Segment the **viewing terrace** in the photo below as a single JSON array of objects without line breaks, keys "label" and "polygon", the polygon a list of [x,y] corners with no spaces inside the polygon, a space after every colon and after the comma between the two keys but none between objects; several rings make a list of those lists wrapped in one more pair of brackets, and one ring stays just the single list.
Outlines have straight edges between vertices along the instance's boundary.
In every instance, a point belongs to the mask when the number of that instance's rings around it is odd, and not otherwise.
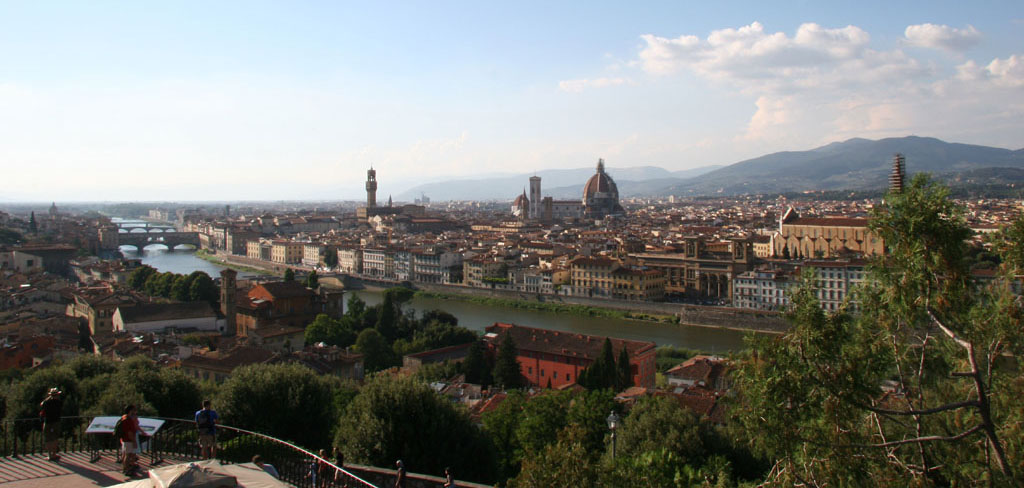
[{"label": "viewing terrace", "polygon": [[[95,417],[63,417],[59,448],[61,459],[56,462],[48,460],[38,419],[21,419],[2,422],[0,450],[0,488],[34,488],[41,487],[77,488],[112,486],[129,481],[145,479],[147,470],[188,462],[201,460],[195,421],[169,418],[149,418],[149,423],[157,426],[152,435],[143,439],[139,461],[142,477],[129,478],[122,474],[118,457],[118,446],[109,430],[89,428]],[[376,488],[393,486],[396,474],[394,470],[351,464],[338,466],[312,452],[285,441],[255,432],[219,424],[217,459],[224,464],[248,463],[256,453],[279,472],[281,482],[299,488],[329,487]],[[412,488],[441,488],[445,481],[439,477],[407,473],[407,487]],[[321,465],[320,473],[327,472],[327,482],[315,478],[313,466]],[[486,488],[482,485],[459,481],[457,487]]]}]

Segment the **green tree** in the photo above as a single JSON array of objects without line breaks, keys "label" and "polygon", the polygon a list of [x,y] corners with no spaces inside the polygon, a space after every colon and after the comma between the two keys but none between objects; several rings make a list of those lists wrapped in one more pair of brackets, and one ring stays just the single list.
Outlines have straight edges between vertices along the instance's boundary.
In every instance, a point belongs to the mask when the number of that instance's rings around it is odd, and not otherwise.
[{"label": "green tree", "polygon": [[566,420],[569,425],[576,426],[578,433],[575,438],[581,443],[585,451],[596,460],[604,450],[606,437],[608,430],[606,419],[610,412],[614,410],[619,410],[614,400],[614,395],[611,390],[604,389],[579,392],[571,401],[567,411]]},{"label": "green tree", "polygon": [[145,281],[145,292],[150,295],[156,297],[162,297],[166,298],[170,297],[172,288],[177,275],[171,272],[167,272],[163,273],[154,273]]},{"label": "green tree", "polygon": [[510,333],[506,333],[503,338],[499,346],[493,370],[493,379],[496,384],[506,389],[512,389],[519,388],[525,385],[525,379],[522,374],[518,360],[518,352],[513,338]]},{"label": "green tree", "polygon": [[468,350],[466,358],[462,361],[462,369],[468,383],[479,384],[485,387],[490,385],[491,379],[491,375],[490,368],[484,353],[484,347],[480,341],[474,341]]},{"label": "green tree", "polygon": [[522,448],[527,458],[543,452],[545,446],[553,444],[557,441],[558,433],[567,424],[567,414],[570,403],[573,399],[572,393],[568,391],[545,390],[543,394],[534,397],[524,404],[522,414],[516,432],[517,442]]},{"label": "green tree", "polygon": [[[582,430],[574,426],[571,426],[559,434],[557,442],[545,446],[540,454],[524,459],[521,471],[517,477],[509,482],[509,486],[513,488],[581,487],[598,486],[604,472],[600,465],[586,449],[584,439],[586,435]],[[631,483],[622,486],[637,486]]]},{"label": "green tree", "polygon": [[314,269],[307,277],[306,282],[306,287],[315,290],[317,289],[319,285],[318,283],[319,277]]},{"label": "green tree", "polygon": [[285,282],[295,281],[295,274],[293,269],[289,268],[287,268],[284,273],[283,278]]},{"label": "green tree", "polygon": [[390,301],[394,307],[400,310],[402,306],[411,300],[415,294],[414,290],[406,287],[392,287],[384,290],[384,299]]},{"label": "green tree", "polygon": [[409,470],[427,474],[440,475],[445,467],[450,467],[461,478],[473,481],[490,482],[495,476],[492,447],[485,436],[472,424],[466,411],[436,393],[426,384],[411,377],[398,378],[387,375],[376,375],[369,380],[341,417],[335,443],[344,451],[346,461],[391,467],[396,459],[402,459]]},{"label": "green tree", "polygon": [[618,360],[616,364],[617,368],[616,383],[616,391],[621,391],[634,385],[632,369],[629,360],[627,348],[623,344]]},{"label": "green tree", "polygon": [[394,300],[394,294],[385,292],[382,303],[376,307],[378,311],[375,328],[384,338],[389,344],[398,338],[398,325],[399,315]]},{"label": "green tree", "polygon": [[219,301],[219,289],[211,277],[204,272],[197,271],[189,275],[190,280],[189,293],[189,301],[204,301],[212,303]]},{"label": "green tree", "polygon": [[859,292],[861,314],[852,317],[843,311],[826,315],[817,303],[809,280],[795,293],[789,317],[793,326],[783,337],[755,339],[752,353],[741,363],[737,377],[742,404],[734,410],[741,429],[748,433],[751,448],[775,462],[769,482],[778,485],[801,483],[849,485],[969,485],[983,479],[994,485],[1021,484],[1014,471],[1021,461],[1018,449],[1021,417],[1019,408],[1005,409],[1021,391],[1017,373],[999,364],[1004,354],[1021,354],[1020,307],[1012,296],[1005,275],[987,287],[971,281],[965,256],[966,239],[972,235],[963,218],[963,209],[949,200],[947,189],[918,174],[903,192],[887,196],[887,203],[873,210],[870,229],[884,241],[888,253],[872,262],[868,284]]},{"label": "green tree", "polygon": [[700,435],[700,422],[696,415],[680,406],[678,402],[670,397],[658,396],[650,396],[640,399],[627,416],[622,420],[622,424],[617,434],[617,454],[626,457],[636,457],[646,453],[653,452],[663,449],[673,454],[680,466],[688,464],[700,465],[706,453]]},{"label": "green tree", "polygon": [[38,228],[37,222],[34,215],[34,211],[30,212],[29,229],[30,233],[34,235],[37,234]]},{"label": "green tree", "polygon": [[394,366],[396,362],[391,348],[384,337],[375,329],[364,329],[358,336],[355,343],[355,349],[364,355],[364,367],[367,372],[379,371]]},{"label": "green tree", "polygon": [[157,270],[151,266],[143,265],[136,269],[129,275],[128,284],[133,290],[143,291],[148,280],[152,275],[157,274]]},{"label": "green tree", "polygon": [[522,458],[522,448],[516,435],[521,420],[523,416],[523,408],[526,402],[525,394],[521,391],[516,390],[507,393],[506,397],[494,410],[484,413],[481,419],[486,433],[494,444],[498,470],[497,481],[501,482],[516,475]]},{"label": "green tree", "polygon": [[179,301],[189,301],[189,288],[191,284],[187,275],[177,275],[172,284],[170,297]]},{"label": "green tree", "polygon": [[348,328],[342,320],[331,319],[327,314],[319,314],[312,323],[307,326],[305,332],[305,343],[306,345],[322,342],[326,344],[342,347],[347,347],[353,344],[356,340],[356,336],[355,332]]},{"label": "green tree", "polygon": [[324,265],[328,268],[332,269],[338,266],[338,259],[337,250],[329,248],[325,254],[323,258]]},{"label": "green tree", "polygon": [[179,369],[161,368],[153,361],[143,356],[133,356],[120,363],[116,371],[110,377],[110,381],[106,388],[106,394],[116,401],[112,404],[119,410],[127,401],[119,397],[120,392],[137,392],[153,408],[154,412],[162,416],[178,418],[190,418],[202,400],[197,383]]},{"label": "green tree", "polygon": [[224,424],[251,430],[294,442],[302,446],[311,447],[329,445],[338,414],[333,408],[338,380],[328,376],[321,376],[306,367],[296,364],[276,364],[272,365],[250,365],[236,369],[222,385],[214,401],[214,407],[223,418]]},{"label": "green tree", "polygon": [[616,366],[612,345],[610,339],[606,338],[599,356],[587,368],[580,372],[577,383],[587,389],[613,389],[617,391],[620,383],[619,376],[619,371]]},{"label": "green tree", "polygon": [[79,414],[80,396],[78,390],[78,382],[74,372],[70,367],[62,366],[40,369],[29,374],[19,381],[15,382],[5,395],[7,419],[38,418],[39,404],[45,397],[50,388],[59,388],[63,393],[63,403],[62,416],[74,416]]}]

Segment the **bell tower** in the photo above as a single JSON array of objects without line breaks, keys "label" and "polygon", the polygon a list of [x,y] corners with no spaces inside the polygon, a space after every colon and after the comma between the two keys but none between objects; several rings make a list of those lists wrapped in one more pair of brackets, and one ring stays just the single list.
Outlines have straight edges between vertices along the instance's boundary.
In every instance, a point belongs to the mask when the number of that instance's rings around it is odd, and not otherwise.
[{"label": "bell tower", "polygon": [[529,180],[530,191],[529,202],[530,202],[529,209],[529,219],[534,220],[540,219],[541,215],[541,202],[542,198],[541,193],[541,177],[534,175]]},{"label": "bell tower", "polygon": [[225,269],[220,272],[221,277],[220,296],[220,308],[221,312],[225,317],[225,326],[223,331],[223,335],[232,335],[237,333],[236,328],[235,301],[237,272],[231,269]]},{"label": "bell tower", "polygon": [[365,185],[367,193],[367,208],[376,208],[376,192],[377,188],[376,171],[371,167],[367,172],[367,180]]}]

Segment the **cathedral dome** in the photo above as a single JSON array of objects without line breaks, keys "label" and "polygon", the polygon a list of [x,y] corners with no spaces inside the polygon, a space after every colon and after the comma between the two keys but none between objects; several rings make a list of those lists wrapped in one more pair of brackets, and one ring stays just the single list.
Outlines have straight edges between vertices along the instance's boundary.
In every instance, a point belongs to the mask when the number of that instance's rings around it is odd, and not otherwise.
[{"label": "cathedral dome", "polygon": [[597,218],[602,218],[607,215],[624,213],[619,201],[619,194],[614,180],[605,172],[603,159],[599,159],[596,174],[591,177],[584,186],[582,203],[586,215]]},{"label": "cathedral dome", "polygon": [[517,196],[513,203],[513,207],[527,208],[529,205],[529,201],[524,191],[524,193]]}]

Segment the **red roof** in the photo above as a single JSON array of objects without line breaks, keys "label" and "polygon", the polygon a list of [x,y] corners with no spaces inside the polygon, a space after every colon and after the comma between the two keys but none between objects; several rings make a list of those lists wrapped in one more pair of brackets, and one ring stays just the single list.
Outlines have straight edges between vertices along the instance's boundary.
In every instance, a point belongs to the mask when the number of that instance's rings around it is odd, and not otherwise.
[{"label": "red roof", "polygon": [[[594,360],[599,356],[604,342],[604,337],[528,327],[505,323],[496,323],[486,328],[486,332],[496,334],[491,340],[485,335],[485,341],[489,341],[496,346],[501,343],[505,334],[510,333],[517,348],[521,351],[528,351],[582,358]],[[612,344],[613,352],[617,356],[624,346],[627,350],[628,354],[631,358],[655,348],[655,343],[614,338],[609,338]]]}]

